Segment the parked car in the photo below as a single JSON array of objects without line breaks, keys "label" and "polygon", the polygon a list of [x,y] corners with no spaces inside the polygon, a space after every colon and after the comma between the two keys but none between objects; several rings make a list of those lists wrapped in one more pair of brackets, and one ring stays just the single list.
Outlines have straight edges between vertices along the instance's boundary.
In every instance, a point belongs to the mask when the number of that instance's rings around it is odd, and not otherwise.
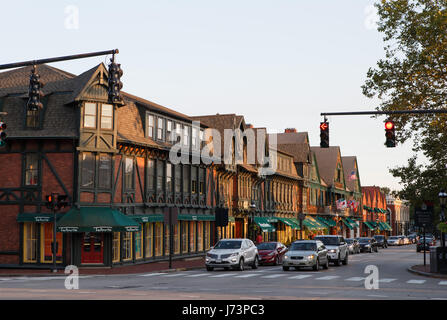
[{"label": "parked car", "polygon": [[402,241],[402,239],[398,236],[390,236],[387,240],[388,245],[391,246],[399,246],[403,244]]},{"label": "parked car", "polygon": [[329,262],[333,262],[334,264],[338,266],[342,263],[347,266],[349,253],[348,245],[343,237],[338,235],[322,235],[320,236],[316,236],[313,240],[318,240],[322,242],[327,249],[328,250]]},{"label": "parked car", "polygon": [[405,245],[410,244],[410,242],[408,238],[406,236],[402,235],[400,237],[402,240],[402,244]]},{"label": "parked car", "polygon": [[349,253],[352,254],[356,254],[360,253],[360,246],[358,240],[353,238],[347,238],[346,241],[348,245]]},{"label": "parked car", "polygon": [[408,235],[408,237],[411,243],[417,243],[418,239],[418,238],[417,234],[413,233],[413,234]]},{"label": "parked car", "polygon": [[215,267],[219,267],[227,269],[232,268],[243,271],[245,266],[251,266],[253,270],[258,268],[259,258],[258,249],[250,239],[220,239],[217,243],[206,255],[205,263],[207,271],[212,271]]},{"label": "parked car", "polygon": [[261,265],[268,264],[272,264],[276,265],[281,264],[285,253],[289,250],[285,245],[280,242],[264,242],[257,245],[258,252],[259,256],[259,262]]},{"label": "parked car", "polygon": [[430,246],[435,246],[435,241],[431,238],[426,237],[425,242],[424,244],[424,238],[420,238],[417,243],[416,247],[416,251],[419,252],[423,250],[424,251],[428,251],[430,250]]},{"label": "parked car", "polygon": [[328,250],[321,241],[317,240],[299,240],[292,243],[288,251],[284,256],[283,265],[283,270],[287,272],[291,266],[297,269],[301,267],[312,267],[316,271],[320,270],[319,269],[322,265],[324,269],[328,269],[329,265],[329,261]]},{"label": "parked car", "polygon": [[375,235],[373,238],[377,241],[377,245],[382,248],[386,248],[388,247],[387,240],[384,235]]},{"label": "parked car", "polygon": [[361,252],[367,252],[372,253],[374,250],[374,252],[378,252],[378,244],[375,238],[362,237],[358,239],[360,240],[359,241]]}]

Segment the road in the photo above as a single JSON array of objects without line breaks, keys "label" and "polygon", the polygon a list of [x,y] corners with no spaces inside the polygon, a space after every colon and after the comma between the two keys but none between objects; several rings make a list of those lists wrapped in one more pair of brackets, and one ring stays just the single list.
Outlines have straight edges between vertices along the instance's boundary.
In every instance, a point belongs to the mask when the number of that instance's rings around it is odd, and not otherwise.
[{"label": "road", "polygon": [[[255,270],[249,269],[242,272],[218,270],[207,272],[205,268],[197,270],[178,272],[123,275],[91,276],[80,276],[78,290],[68,290],[64,288],[65,277],[32,277],[0,278],[0,299],[112,299],[191,300],[212,299],[227,300],[239,299],[243,300],[336,299],[356,299],[379,300],[395,299],[402,300],[416,299],[431,300],[447,300],[447,280],[424,277],[407,272],[407,266],[423,263],[422,253],[416,253],[414,244],[400,247],[390,247],[386,249],[379,249],[378,253],[367,253],[351,255],[347,266],[332,266],[327,270],[321,270],[317,272],[311,270],[283,271],[281,266],[262,266]],[[365,289],[365,279],[369,274],[364,273],[367,265],[377,266],[379,273],[379,289]]]}]

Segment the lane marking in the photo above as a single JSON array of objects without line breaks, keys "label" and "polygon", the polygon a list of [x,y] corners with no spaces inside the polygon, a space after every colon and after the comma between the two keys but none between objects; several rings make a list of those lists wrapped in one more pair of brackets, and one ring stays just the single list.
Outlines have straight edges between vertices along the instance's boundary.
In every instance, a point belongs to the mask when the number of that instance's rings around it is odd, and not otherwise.
[{"label": "lane marking", "polygon": [[365,277],[354,277],[350,278],[344,280],[346,281],[362,281],[366,279]]},{"label": "lane marking", "polygon": [[209,277],[211,278],[221,278],[225,277],[234,276],[237,274],[233,274],[229,273],[227,274],[223,274],[212,276]]},{"label": "lane marking", "polygon": [[271,279],[285,276],[285,274],[275,274],[267,276],[263,276],[260,278],[266,278]]},{"label": "lane marking", "polygon": [[188,277],[198,277],[211,275],[208,273],[199,273],[201,274],[196,274],[185,276]]},{"label": "lane marking", "polygon": [[332,280],[338,278],[340,278],[340,276],[326,276],[324,277],[316,278],[316,280]]},{"label": "lane marking", "polygon": [[291,277],[287,278],[289,279],[299,279],[297,280],[308,278],[313,276],[311,275],[300,275]]},{"label": "lane marking", "polygon": [[166,273],[151,273],[147,274],[141,275],[138,276],[146,277],[155,276],[168,274]]},{"label": "lane marking", "polygon": [[441,281],[437,284],[442,285],[447,285],[447,281]]},{"label": "lane marking", "polygon": [[370,297],[375,297],[384,298],[388,298],[388,296],[384,295],[367,295]]},{"label": "lane marking", "polygon": [[172,274],[163,276],[164,277],[171,277],[184,276],[189,274],[186,273],[180,273],[176,274]]},{"label": "lane marking", "polygon": [[259,276],[259,274],[248,274],[244,275],[237,276],[234,278],[248,278],[252,277]]},{"label": "lane marking", "polygon": [[384,279],[380,279],[379,282],[389,283],[394,281],[397,279],[392,279],[386,278]]},{"label": "lane marking", "polygon": [[405,283],[412,284],[422,284],[426,282],[426,280],[410,280]]}]

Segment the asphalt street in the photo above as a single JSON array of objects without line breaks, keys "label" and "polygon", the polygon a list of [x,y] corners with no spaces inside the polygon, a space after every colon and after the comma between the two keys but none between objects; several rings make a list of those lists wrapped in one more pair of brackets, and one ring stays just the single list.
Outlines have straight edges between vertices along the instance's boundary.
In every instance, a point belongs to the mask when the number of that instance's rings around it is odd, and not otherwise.
[{"label": "asphalt street", "polygon": [[[270,300],[279,299],[283,300],[294,299],[352,299],[385,300],[390,299],[407,300],[411,299],[424,300],[447,300],[447,280],[432,278],[416,275],[407,271],[407,267],[423,263],[423,253],[416,253],[415,245],[384,248],[377,253],[366,253],[351,255],[347,266],[335,266],[331,264],[329,269],[316,272],[311,270],[283,271],[281,266],[260,266],[257,270],[247,269],[243,271],[227,271],[216,269],[210,273],[204,269],[179,272],[97,276],[83,276],[81,271],[78,290],[67,290],[64,285],[66,277],[0,277],[0,299],[116,299],[189,300],[212,299]],[[365,273],[365,268],[370,265],[377,266],[379,273],[378,289],[366,289],[365,280],[369,273]]]}]

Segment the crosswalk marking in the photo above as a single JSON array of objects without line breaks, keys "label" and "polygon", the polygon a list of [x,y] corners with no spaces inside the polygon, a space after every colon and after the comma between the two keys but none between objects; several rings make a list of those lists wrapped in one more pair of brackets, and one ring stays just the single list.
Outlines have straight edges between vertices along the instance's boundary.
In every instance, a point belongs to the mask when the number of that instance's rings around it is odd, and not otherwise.
[{"label": "crosswalk marking", "polygon": [[397,279],[390,279],[386,278],[384,279],[380,279],[379,282],[389,283],[394,281]]},{"label": "crosswalk marking", "polygon": [[366,279],[365,277],[352,277],[350,278],[344,280],[346,281],[362,281]]},{"label": "crosswalk marking", "polygon": [[412,284],[422,284],[426,282],[426,280],[410,280],[405,283]]},{"label": "crosswalk marking", "polygon": [[235,276],[235,274],[219,274],[221,275],[210,276],[210,278],[220,278],[232,276]]},{"label": "crosswalk marking", "polygon": [[200,274],[196,274],[185,276],[188,277],[197,277],[206,276],[210,274],[208,273],[198,273]]},{"label": "crosswalk marking", "polygon": [[326,276],[324,277],[316,278],[316,280],[332,280],[340,277],[338,276]]},{"label": "crosswalk marking", "polygon": [[289,279],[299,279],[297,280],[308,278],[313,276],[311,275],[300,275],[291,277],[287,278]]},{"label": "crosswalk marking", "polygon": [[175,277],[188,275],[185,273],[179,273],[177,274],[173,273],[175,274],[165,275],[163,276],[166,277]]},{"label": "crosswalk marking", "polygon": [[234,278],[248,278],[256,276],[259,276],[259,274],[248,274],[244,275],[237,276]]},{"label": "crosswalk marking", "polygon": [[164,275],[168,273],[148,273],[150,274],[138,275],[144,277],[149,277],[153,276]]},{"label": "crosswalk marking", "polygon": [[440,280],[439,285],[447,285],[447,281],[441,281]]},{"label": "crosswalk marking", "polygon": [[267,278],[269,279],[281,277],[285,276],[285,274],[272,274],[274,275],[264,276],[260,277],[263,278]]}]

